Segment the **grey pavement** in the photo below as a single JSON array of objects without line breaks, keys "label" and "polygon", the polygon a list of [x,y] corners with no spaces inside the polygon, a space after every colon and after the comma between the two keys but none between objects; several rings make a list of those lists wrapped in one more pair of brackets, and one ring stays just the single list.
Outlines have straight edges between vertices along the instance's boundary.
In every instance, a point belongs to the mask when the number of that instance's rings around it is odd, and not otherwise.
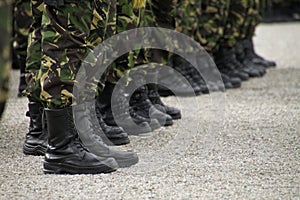
[{"label": "grey pavement", "polygon": [[[22,152],[22,146],[29,120],[25,115],[27,107],[27,102],[25,98],[17,98],[18,71],[12,72],[10,98],[0,126],[0,199],[296,199],[300,199],[300,46],[300,23],[288,23],[286,24],[263,24],[258,27],[255,41],[257,52],[266,57],[275,60],[278,64],[277,68],[269,69],[267,75],[263,77],[244,82],[242,88],[221,93],[191,98],[182,98],[168,97],[163,100],[171,105],[176,105],[182,109],[184,116],[181,121],[176,121],[174,126],[162,129],[140,137],[130,136],[131,144],[121,148],[128,149],[133,149],[139,153],[140,161],[137,166],[127,169],[121,169],[111,174],[89,175],[44,175],[42,169],[43,157],[24,156]],[[220,97],[225,98],[224,107],[213,104]]]}]

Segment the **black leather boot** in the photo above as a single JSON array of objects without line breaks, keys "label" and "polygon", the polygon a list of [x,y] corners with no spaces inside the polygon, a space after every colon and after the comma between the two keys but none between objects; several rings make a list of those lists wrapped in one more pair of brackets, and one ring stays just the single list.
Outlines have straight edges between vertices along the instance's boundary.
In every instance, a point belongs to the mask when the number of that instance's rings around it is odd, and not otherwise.
[{"label": "black leather boot", "polygon": [[2,102],[0,102],[0,121],[2,116],[2,115],[4,111],[6,103],[6,101]]},{"label": "black leather boot", "polygon": [[[113,100],[113,104],[111,104],[112,98],[111,100],[112,95],[115,85],[107,82],[106,81],[104,90],[102,91],[97,99],[96,109],[98,118],[102,118],[107,125],[112,126],[119,126],[123,128],[128,134],[132,134],[134,135],[138,134],[151,132],[151,131],[160,127],[160,125],[157,120],[150,125],[148,122],[148,120],[140,116],[136,115],[130,107],[127,111],[125,107],[125,103],[127,100],[125,94],[123,93],[116,99]],[[113,114],[112,109],[112,105],[115,110],[121,110],[125,112],[118,112]],[[115,119],[116,116],[118,123],[118,125]],[[135,124],[131,124],[132,120]]]},{"label": "black leather boot", "polygon": [[230,77],[231,78],[238,78],[242,80],[243,81],[245,81],[249,79],[249,75],[243,71],[242,70],[243,67],[240,62],[236,60],[235,50],[232,48],[221,48],[214,56],[215,62],[220,72]]},{"label": "black leather boot", "polygon": [[[188,81],[183,79],[183,78],[187,79],[184,76],[179,78],[177,76],[179,75],[174,74],[174,70],[181,74],[180,76],[182,76],[181,72],[175,69],[173,70],[170,68],[164,68],[163,71],[164,69],[163,73],[161,70],[158,74],[159,85],[158,86],[157,85],[160,96],[164,97],[176,95],[177,96],[181,96],[185,97],[199,95],[201,94],[201,89],[200,87],[195,85],[192,87],[192,86]],[[173,58],[170,60],[168,64],[169,66],[174,68],[174,63]]]},{"label": "black leather boot", "polygon": [[235,47],[236,57],[239,62],[243,64],[244,68],[242,69],[247,73],[248,73],[250,77],[259,77],[263,76],[266,72],[265,67],[259,64],[255,64],[245,53],[246,51],[241,41],[238,41]]},{"label": "black leather boot", "polygon": [[224,81],[224,85],[226,89],[232,89],[241,87],[242,81],[238,78],[234,77],[232,78],[228,76],[225,74],[221,73],[222,80]]},{"label": "black leather boot", "polygon": [[[90,104],[89,109],[94,112],[90,112],[94,115],[96,110],[96,115],[91,116],[96,119],[97,117],[98,121],[93,121],[94,128],[95,127],[101,128],[103,132],[106,135],[102,138],[109,139],[109,141],[104,141],[108,143],[106,144],[120,145],[124,145],[130,143],[128,136],[128,135],[124,130],[124,129],[116,125],[107,125],[104,121],[98,106],[101,99],[103,98],[102,102],[109,98],[107,95],[101,95],[101,97],[97,97],[96,102],[96,106],[93,101],[88,104]],[[101,92],[100,90],[99,93]]]},{"label": "black leather boot", "polygon": [[163,85],[172,85],[172,88],[168,88],[164,86],[160,85],[158,85],[158,90],[159,94],[163,97],[172,96],[175,94],[178,96],[188,97],[189,96],[199,95],[201,94],[201,90],[199,87],[195,88],[193,88],[188,84],[182,81],[181,80],[171,76],[167,76],[169,77],[164,77],[160,78],[160,82],[161,81]]},{"label": "black leather boot", "polygon": [[92,116],[90,108],[90,103],[83,103],[85,104],[76,105],[73,110],[76,127],[78,131],[80,139],[87,148],[94,154],[98,156],[107,158],[112,157],[117,161],[119,167],[128,167],[137,163],[138,161],[138,157],[136,153],[129,151],[123,151],[117,150],[109,146],[104,143],[102,138],[103,136],[103,132],[100,132],[95,129],[93,123],[93,119],[90,117]]},{"label": "black leather boot", "polygon": [[25,76],[26,61],[26,57],[22,56],[18,56],[18,62],[20,69],[20,77],[19,82],[18,93],[18,97],[22,97],[23,96],[22,92],[26,89],[27,85],[26,83]]},{"label": "black leather boot", "polygon": [[167,114],[171,116],[173,120],[180,119],[181,119],[181,113],[179,109],[165,105],[161,100],[160,96],[158,92],[157,85],[157,81],[158,75],[157,77],[157,72],[153,72],[153,73],[150,74],[150,73],[147,74],[150,80],[149,81],[150,84],[147,85],[148,93],[148,97],[151,102],[158,110]]},{"label": "black leather boot", "polygon": [[173,125],[173,121],[171,116],[156,109],[152,104],[148,97],[148,90],[146,86],[141,86],[134,92],[130,100],[130,105],[133,109],[134,112],[138,115],[148,119],[148,120],[153,119],[157,119],[161,126],[168,126]]},{"label": "black leather boot", "polygon": [[[178,56],[173,56],[172,59],[172,63],[173,67],[175,70],[183,75],[191,85],[194,90],[196,91],[199,89],[201,93],[205,94],[209,93],[209,90],[207,85],[197,70],[189,63],[180,57]],[[215,86],[211,85],[212,88]]]},{"label": "black leather boot", "polygon": [[44,115],[43,116],[44,109],[42,104],[41,103],[33,102],[29,102],[28,105],[29,111],[25,114],[30,118],[29,131],[26,135],[25,140],[23,146],[23,153],[27,155],[35,155],[37,156],[44,155],[47,147],[47,140],[48,136],[47,125],[45,122]]},{"label": "black leather boot", "polygon": [[159,111],[164,112],[170,116],[171,116],[173,120],[181,119],[181,114],[180,110],[174,107],[171,107],[166,105],[162,102],[159,94],[157,90],[157,85],[153,84],[149,84],[148,87],[148,95],[149,99],[151,102]]},{"label": "black leather boot", "polygon": [[[71,174],[89,174],[106,173],[114,171],[119,167],[115,159],[111,157],[99,157],[92,153],[84,146],[79,138],[77,130],[75,127],[74,121],[72,113],[72,107],[61,109],[45,109],[47,119],[48,131],[48,147],[45,154],[44,165],[44,173],[62,174],[66,173]],[[87,132],[84,134],[88,135],[91,133]]]},{"label": "black leather boot", "polygon": [[[90,111],[91,115],[93,128],[97,130],[97,132],[103,132],[104,135],[101,135],[104,142],[109,145],[122,145],[129,144],[130,142],[128,135],[124,130],[124,129],[118,126],[110,126],[105,123],[102,116],[100,112],[95,109],[95,105],[94,102],[91,102],[89,106]],[[108,138],[108,142],[107,140]]]},{"label": "black leather boot", "polygon": [[270,67],[276,67],[276,62],[264,59],[264,58],[256,54],[254,47],[253,40],[251,39],[246,39],[242,41],[241,42],[242,46],[243,44],[244,49],[245,57],[250,60],[255,64],[261,65],[267,68]]}]

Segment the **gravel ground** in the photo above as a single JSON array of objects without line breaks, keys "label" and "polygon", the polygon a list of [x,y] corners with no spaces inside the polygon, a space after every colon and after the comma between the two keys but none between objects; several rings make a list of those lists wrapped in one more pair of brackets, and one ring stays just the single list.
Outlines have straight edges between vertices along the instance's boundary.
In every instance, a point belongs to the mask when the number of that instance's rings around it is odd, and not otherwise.
[{"label": "gravel ground", "polygon": [[[6,111],[0,124],[0,199],[156,199],[300,199],[300,58],[299,54],[300,44],[300,23],[289,23],[287,24],[271,24],[259,26],[255,40],[257,50],[261,55],[275,59],[279,66],[274,69],[269,69],[265,77],[244,82],[242,88],[212,95],[200,96],[196,98],[164,98],[165,102],[181,107],[184,117],[181,121],[177,121],[174,126],[161,129],[150,134],[139,137],[131,136],[131,144],[123,148],[136,150],[140,156],[140,161],[137,166],[126,169],[121,169],[111,174],[89,175],[43,175],[42,166],[43,157],[23,156],[22,151],[22,145],[28,125],[29,119],[25,117],[26,107],[26,98],[16,98],[18,77],[18,72],[12,72],[10,97]],[[224,108],[217,109],[212,99],[225,98]]]}]

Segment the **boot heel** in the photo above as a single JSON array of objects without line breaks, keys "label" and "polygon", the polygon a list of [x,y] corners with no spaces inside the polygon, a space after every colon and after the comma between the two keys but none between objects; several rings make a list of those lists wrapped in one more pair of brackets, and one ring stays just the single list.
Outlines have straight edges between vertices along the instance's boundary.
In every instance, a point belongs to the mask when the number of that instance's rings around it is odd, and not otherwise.
[{"label": "boot heel", "polygon": [[39,145],[34,145],[26,144],[26,142],[23,146],[23,153],[26,155],[40,156],[44,156],[46,151],[46,147]]},{"label": "boot heel", "polygon": [[46,174],[60,174],[62,173],[60,165],[58,165],[46,162],[47,161],[44,161],[43,168],[43,172]]}]

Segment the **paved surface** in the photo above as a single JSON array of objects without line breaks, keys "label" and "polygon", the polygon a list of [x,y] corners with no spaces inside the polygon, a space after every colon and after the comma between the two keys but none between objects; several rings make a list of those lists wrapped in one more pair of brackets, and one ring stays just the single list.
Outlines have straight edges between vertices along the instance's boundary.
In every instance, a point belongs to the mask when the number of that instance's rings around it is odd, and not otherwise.
[{"label": "paved surface", "polygon": [[[265,77],[248,81],[244,83],[241,89],[226,91],[225,111],[212,109],[211,96],[201,96],[193,99],[187,98],[181,98],[181,107],[184,112],[184,119],[178,122],[172,127],[162,129],[151,134],[140,137],[131,137],[131,144],[125,148],[135,149],[140,155],[141,160],[138,166],[127,169],[122,169],[112,174],[92,175],[44,175],[42,171],[42,157],[23,156],[21,149],[24,137],[27,130],[28,120],[24,114],[26,110],[26,98],[16,98],[17,82],[17,72],[13,72],[11,82],[12,88],[6,112],[0,126],[0,199],[154,199],[300,199],[300,52],[300,23],[285,24],[262,25],[258,28],[255,40],[257,51],[262,55],[277,61],[278,67],[274,69],[270,69]],[[178,102],[175,98],[166,98],[165,101],[174,105]],[[213,117],[216,111],[222,121]],[[201,102],[193,105],[192,101]],[[179,136],[179,140],[173,139]]]}]

